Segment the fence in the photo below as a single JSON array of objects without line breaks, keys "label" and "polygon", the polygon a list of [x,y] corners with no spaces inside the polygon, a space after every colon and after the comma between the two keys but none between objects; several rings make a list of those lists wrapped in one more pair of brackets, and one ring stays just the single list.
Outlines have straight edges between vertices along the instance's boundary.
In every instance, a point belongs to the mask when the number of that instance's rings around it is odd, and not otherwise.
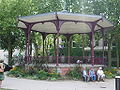
[{"label": "fence", "polygon": [[[58,58],[58,62],[63,64],[67,64],[69,62],[71,64],[76,64],[77,60],[83,61],[82,62],[82,64],[91,64],[91,58],[87,57],[88,56],[84,57],[84,60],[82,56],[68,56],[70,57],[66,56],[59,56]],[[58,57],[54,56],[43,56],[45,57],[41,56],[37,56],[39,57],[31,57],[30,63],[41,63],[39,62],[46,63],[56,63],[56,58]],[[106,62],[107,61],[103,58],[99,57],[95,57],[94,60],[94,64],[99,65],[104,65]]]}]

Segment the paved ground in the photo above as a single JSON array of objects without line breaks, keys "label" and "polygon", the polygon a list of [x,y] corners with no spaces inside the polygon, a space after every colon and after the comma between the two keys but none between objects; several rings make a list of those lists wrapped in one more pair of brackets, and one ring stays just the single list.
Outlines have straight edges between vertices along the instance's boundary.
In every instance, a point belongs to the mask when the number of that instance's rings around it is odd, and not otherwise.
[{"label": "paved ground", "polygon": [[107,80],[104,82],[86,82],[88,83],[81,81],[74,81],[70,80],[60,81],[52,81],[36,80],[21,79],[6,77],[4,81],[3,82],[2,88],[3,86],[3,88],[7,88],[17,90],[114,90],[114,79]]}]

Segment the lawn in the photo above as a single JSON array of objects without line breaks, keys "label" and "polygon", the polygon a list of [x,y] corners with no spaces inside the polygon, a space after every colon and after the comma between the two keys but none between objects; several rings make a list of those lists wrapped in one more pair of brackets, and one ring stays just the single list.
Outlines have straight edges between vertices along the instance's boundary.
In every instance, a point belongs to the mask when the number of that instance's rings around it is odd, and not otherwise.
[{"label": "lawn", "polygon": [[14,89],[10,89],[0,88],[0,90],[12,90]]}]

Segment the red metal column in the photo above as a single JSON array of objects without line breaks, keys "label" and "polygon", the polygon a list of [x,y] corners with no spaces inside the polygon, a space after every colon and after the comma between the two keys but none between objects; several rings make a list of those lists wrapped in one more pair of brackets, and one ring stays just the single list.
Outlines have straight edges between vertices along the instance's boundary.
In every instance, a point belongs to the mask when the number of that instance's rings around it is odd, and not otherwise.
[{"label": "red metal column", "polygon": [[61,26],[64,22],[57,20],[56,22],[52,22],[55,24],[57,33],[56,39],[57,37],[57,44],[56,47],[57,45],[56,49],[57,47],[56,56],[56,66],[59,66],[59,37],[60,33],[59,33]]},{"label": "red metal column", "polygon": [[59,64],[59,31],[57,31],[57,48],[56,57],[57,55],[56,59],[56,63],[57,67]]},{"label": "red metal column", "polygon": [[96,24],[96,22],[92,22],[94,23],[88,23],[89,26],[91,30],[90,37],[91,42],[90,40],[91,47],[91,62],[93,67],[94,65],[94,31]]},{"label": "red metal column", "polygon": [[59,32],[61,27],[64,22],[65,21],[60,21],[58,17],[57,12],[56,13],[56,21],[52,21],[52,23],[54,23],[56,27],[57,35],[57,47],[56,58],[57,56],[56,61],[56,66],[59,66],[59,38],[58,38],[60,33]]},{"label": "red metal column", "polygon": [[68,44],[68,64],[70,64],[70,45],[71,47],[70,43],[70,39],[69,37]]},{"label": "red metal column", "polygon": [[102,31],[103,43],[103,48],[102,46],[103,50],[103,58],[101,64],[105,64],[105,50],[104,45],[104,41],[105,37],[104,39],[105,35],[104,28]]},{"label": "red metal column", "polygon": [[92,66],[94,66],[94,31],[92,31],[91,34],[91,61],[92,59],[91,63],[92,61]]},{"label": "red metal column", "polygon": [[25,23],[26,27],[27,27],[25,32],[26,38],[26,45],[25,58],[26,63],[28,63],[30,60],[30,36],[31,30],[34,24]]}]

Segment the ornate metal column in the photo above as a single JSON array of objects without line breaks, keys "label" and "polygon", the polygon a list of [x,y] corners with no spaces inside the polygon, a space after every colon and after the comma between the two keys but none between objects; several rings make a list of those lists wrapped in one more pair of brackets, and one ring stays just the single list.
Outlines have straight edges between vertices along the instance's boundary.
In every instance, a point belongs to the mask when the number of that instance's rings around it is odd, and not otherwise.
[{"label": "ornate metal column", "polygon": [[102,64],[105,64],[105,53],[104,42],[105,37],[104,39],[105,35],[105,34],[104,30],[102,30],[102,34],[103,40],[102,39],[103,43],[102,47],[103,51],[103,60]]},{"label": "ornate metal column", "polygon": [[93,67],[94,65],[94,30],[93,32],[94,28],[91,33],[91,61]]},{"label": "ornate metal column", "polygon": [[92,22],[94,23],[88,23],[89,26],[91,30],[90,34],[90,38],[91,50],[91,63],[93,67],[94,65],[94,31],[96,24],[96,22]]},{"label": "ornate metal column", "polygon": [[56,39],[57,37],[57,45],[55,46],[57,46],[56,59],[56,65],[59,66],[59,37],[60,33],[59,32],[61,27],[64,22],[65,21],[60,21],[57,15],[57,12],[56,14],[56,21],[52,21],[56,27],[57,34]]},{"label": "ornate metal column", "polygon": [[32,24],[24,22],[24,23],[26,26],[27,27],[25,31],[24,29],[25,33],[26,39],[26,46],[25,57],[25,61],[27,64],[30,60],[30,36],[31,30],[34,24]]}]

